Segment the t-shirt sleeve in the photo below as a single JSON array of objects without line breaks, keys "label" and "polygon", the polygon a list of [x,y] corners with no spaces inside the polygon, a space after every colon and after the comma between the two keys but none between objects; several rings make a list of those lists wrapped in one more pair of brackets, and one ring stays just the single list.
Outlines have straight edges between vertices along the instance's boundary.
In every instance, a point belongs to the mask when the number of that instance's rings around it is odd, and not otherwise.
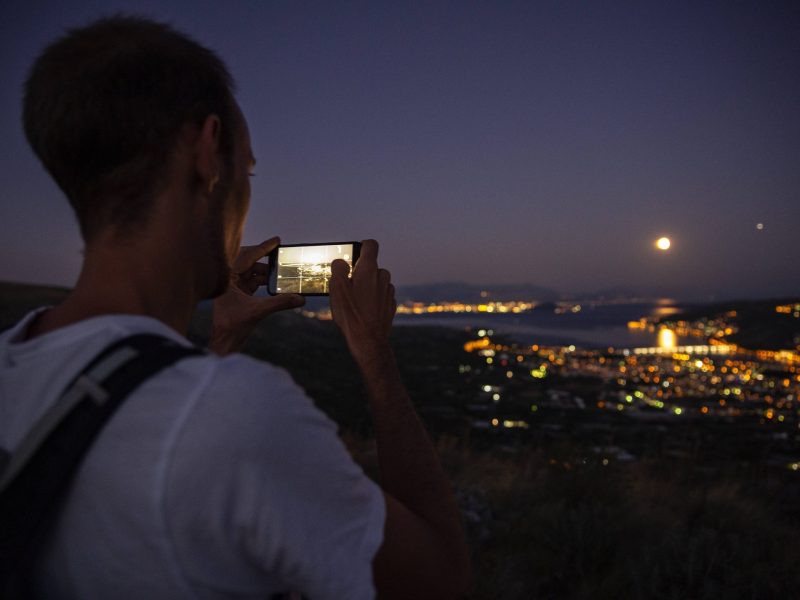
[{"label": "t-shirt sleeve", "polygon": [[374,598],[372,560],[382,541],[385,512],[383,493],[353,461],[338,436],[335,424],[319,411],[285,371],[239,355],[217,361],[215,373],[196,399],[170,449],[164,496],[165,526],[183,576],[193,585],[224,593],[255,595],[296,589],[314,600]]}]

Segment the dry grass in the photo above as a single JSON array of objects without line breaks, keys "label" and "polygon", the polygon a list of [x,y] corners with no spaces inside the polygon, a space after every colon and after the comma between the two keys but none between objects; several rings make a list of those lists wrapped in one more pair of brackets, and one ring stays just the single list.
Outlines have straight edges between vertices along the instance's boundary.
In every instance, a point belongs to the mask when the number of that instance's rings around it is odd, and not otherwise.
[{"label": "dry grass", "polygon": [[[800,597],[798,525],[780,514],[771,501],[745,489],[759,489],[751,482],[736,481],[722,476],[699,483],[675,465],[651,462],[623,465],[588,464],[579,466],[552,460],[535,449],[512,456],[471,450],[449,437],[438,442],[441,459],[453,482],[462,507],[472,551],[474,576],[472,599],[714,599],[760,599]],[[348,446],[365,469],[375,477],[377,470],[373,443],[346,435]]]}]

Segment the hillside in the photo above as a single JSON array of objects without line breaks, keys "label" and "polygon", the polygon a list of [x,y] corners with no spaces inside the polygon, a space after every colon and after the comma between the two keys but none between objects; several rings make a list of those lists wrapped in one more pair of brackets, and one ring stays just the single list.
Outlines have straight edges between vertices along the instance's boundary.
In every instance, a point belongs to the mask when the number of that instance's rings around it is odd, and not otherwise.
[{"label": "hillside", "polygon": [[[800,597],[800,549],[794,541],[800,536],[797,507],[800,500],[798,473],[761,464],[719,466],[702,453],[701,446],[679,458],[657,453],[636,462],[599,462],[591,444],[613,445],[618,439],[612,430],[599,428],[597,442],[583,442],[570,427],[569,416],[552,412],[549,422],[563,424],[565,436],[550,438],[545,421],[533,421],[529,440],[500,436],[479,437],[457,421],[464,403],[477,396],[477,386],[459,373],[461,364],[477,369],[483,358],[463,351],[468,332],[430,327],[403,327],[395,329],[392,340],[409,391],[436,443],[459,500],[473,559],[473,600],[650,599],[763,599]],[[371,423],[359,377],[334,324],[289,312],[271,316],[257,328],[244,351],[287,368],[312,399],[339,424],[346,445],[371,478],[380,479]],[[31,308],[59,301],[67,289],[0,283],[0,327],[6,328]],[[205,309],[196,313],[189,335],[197,344],[206,342],[210,327],[210,313]],[[689,421],[670,430],[670,437],[685,438],[695,425]],[[588,411],[584,417],[602,427],[600,415]],[[736,440],[737,446],[754,442],[745,438]],[[733,310],[726,305],[712,311]]]}]

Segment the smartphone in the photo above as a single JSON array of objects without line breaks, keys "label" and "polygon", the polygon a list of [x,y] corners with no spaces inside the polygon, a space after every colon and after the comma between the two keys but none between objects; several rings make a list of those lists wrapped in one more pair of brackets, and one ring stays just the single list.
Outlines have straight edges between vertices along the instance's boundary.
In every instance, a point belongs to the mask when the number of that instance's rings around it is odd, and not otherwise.
[{"label": "smartphone", "polygon": [[329,296],[329,285],[331,274],[331,263],[338,258],[345,261],[352,267],[359,257],[361,242],[337,242],[332,243],[298,244],[280,245],[269,254],[269,263],[267,289],[270,295],[290,293],[308,296]]}]

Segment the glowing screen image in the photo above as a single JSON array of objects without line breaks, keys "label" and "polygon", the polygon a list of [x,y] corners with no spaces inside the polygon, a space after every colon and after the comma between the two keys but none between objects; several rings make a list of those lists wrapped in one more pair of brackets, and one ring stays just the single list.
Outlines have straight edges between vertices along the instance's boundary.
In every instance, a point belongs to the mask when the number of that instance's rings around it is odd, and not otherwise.
[{"label": "glowing screen image", "polygon": [[342,244],[339,245],[301,246],[295,247],[282,247],[278,249],[278,258],[276,288],[277,293],[286,293],[325,294],[329,293],[329,282],[331,274],[331,262],[337,259],[344,259],[352,268],[353,244]]}]

